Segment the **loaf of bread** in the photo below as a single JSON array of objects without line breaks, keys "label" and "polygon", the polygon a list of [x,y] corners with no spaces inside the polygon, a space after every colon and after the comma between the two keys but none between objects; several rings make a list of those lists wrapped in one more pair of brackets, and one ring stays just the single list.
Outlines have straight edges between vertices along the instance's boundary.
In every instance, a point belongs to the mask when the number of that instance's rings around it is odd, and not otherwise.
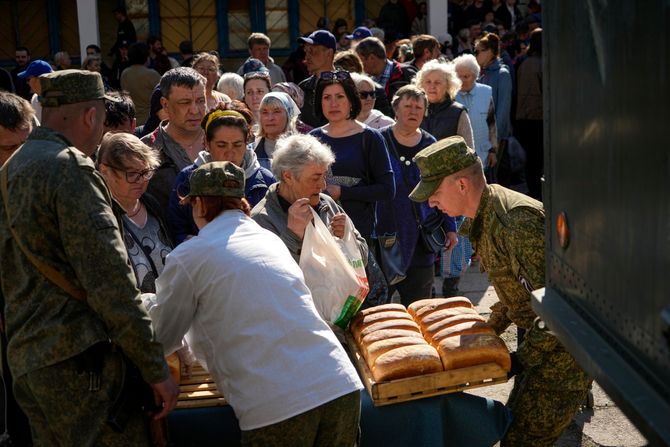
[{"label": "loaf of bread", "polygon": [[423,338],[411,337],[399,337],[397,338],[387,339],[381,340],[371,343],[363,353],[369,365],[373,365],[377,357],[389,351],[400,347],[416,345],[427,345],[428,343]]},{"label": "loaf of bread", "polygon": [[437,346],[440,341],[448,337],[472,334],[486,334],[495,335],[495,331],[485,322],[477,321],[473,321],[469,322],[465,322],[449,327],[443,329],[432,336],[429,341],[433,346]]},{"label": "loaf of bread", "polygon": [[371,333],[361,338],[358,344],[362,352],[365,352],[367,347],[376,341],[401,337],[409,337],[418,338],[424,340],[423,335],[419,332],[411,330],[395,329],[387,329],[383,330],[379,330]]},{"label": "loaf of bread", "polygon": [[368,335],[378,331],[390,329],[396,329],[414,331],[420,334],[421,332],[417,323],[410,319],[409,320],[403,319],[392,319],[371,324],[361,329],[360,333],[358,335],[358,340],[361,340]]},{"label": "loaf of bread", "polygon": [[413,345],[396,348],[386,352],[377,357],[372,366],[371,370],[374,380],[378,382],[443,371],[441,359],[435,348],[427,344],[424,345]]},{"label": "loaf of bread", "polygon": [[[423,307],[428,306],[438,305],[447,302],[453,298],[432,298],[426,299],[418,300],[412,303],[407,307],[407,311],[414,317],[419,309]],[[453,297],[460,299],[464,297]]]},{"label": "loaf of bread", "polygon": [[427,328],[434,324],[449,318],[462,315],[470,315],[474,316],[479,314],[475,309],[467,307],[451,307],[453,308],[441,309],[425,315],[414,317],[419,323],[421,328]]},{"label": "loaf of bread", "polygon": [[413,321],[410,315],[405,311],[381,311],[383,312],[372,313],[351,321],[350,330],[354,336],[357,336],[363,328],[375,323],[390,320],[408,320]]},{"label": "loaf of bread", "polygon": [[460,313],[456,315],[446,317],[430,325],[426,326],[420,322],[421,329],[427,339],[443,329],[462,323],[472,321],[477,321],[486,322],[485,318],[475,313]]},{"label": "loaf of bread", "polygon": [[488,363],[494,362],[501,366],[504,370],[509,371],[511,367],[511,361],[507,347],[501,338],[496,335],[486,334],[472,334],[470,335],[454,336],[445,338],[440,341],[437,347],[444,369],[448,370],[468,367]]},{"label": "loaf of bread", "polygon": [[442,302],[438,302],[430,304],[423,306],[416,310],[414,317],[420,320],[426,316],[432,313],[442,310],[453,308],[469,308],[474,311],[472,304],[468,298],[464,297],[454,297],[450,298],[444,298]]},{"label": "loaf of bread", "polygon": [[405,312],[408,310],[402,304],[390,303],[391,304],[386,304],[372,307],[361,310],[352,318],[352,322],[356,320],[375,313],[389,311],[398,311]]}]

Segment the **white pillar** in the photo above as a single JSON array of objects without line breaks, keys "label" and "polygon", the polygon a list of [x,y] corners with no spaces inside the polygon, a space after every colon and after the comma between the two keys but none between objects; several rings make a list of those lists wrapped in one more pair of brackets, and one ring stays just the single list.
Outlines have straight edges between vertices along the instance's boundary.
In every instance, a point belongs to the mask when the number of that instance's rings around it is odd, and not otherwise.
[{"label": "white pillar", "polygon": [[437,37],[444,33],[446,33],[448,28],[448,0],[428,0],[428,33],[433,36]]},{"label": "white pillar", "polygon": [[100,45],[98,14],[98,2],[93,0],[77,0],[77,12],[79,32],[79,37],[81,60],[83,61],[86,56],[86,47],[91,44]]}]

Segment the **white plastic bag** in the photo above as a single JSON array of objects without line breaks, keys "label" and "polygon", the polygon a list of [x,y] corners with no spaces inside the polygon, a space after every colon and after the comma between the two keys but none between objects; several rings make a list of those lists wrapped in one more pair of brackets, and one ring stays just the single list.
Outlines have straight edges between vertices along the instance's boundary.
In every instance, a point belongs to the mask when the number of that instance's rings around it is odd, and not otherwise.
[{"label": "white plastic bag", "polygon": [[305,281],[311,292],[317,310],[323,319],[345,329],[353,315],[357,312],[369,290],[367,279],[362,258],[353,234],[353,226],[348,216],[346,221],[344,238],[340,240],[334,237],[315,211],[312,209],[314,225],[308,224],[305,230],[299,264],[305,277]]}]

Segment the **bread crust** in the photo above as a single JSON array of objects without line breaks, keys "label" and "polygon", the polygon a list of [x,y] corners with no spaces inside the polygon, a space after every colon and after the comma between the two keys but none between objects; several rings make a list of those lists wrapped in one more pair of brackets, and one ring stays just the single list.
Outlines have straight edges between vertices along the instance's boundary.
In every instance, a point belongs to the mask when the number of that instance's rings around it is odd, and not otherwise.
[{"label": "bread crust", "polygon": [[448,337],[440,341],[437,347],[439,353],[445,370],[463,368],[481,364],[494,362],[500,365],[505,371],[509,371],[511,367],[511,360],[507,347],[502,339],[496,335],[486,334],[473,334],[467,335]]},{"label": "bread crust", "polygon": [[400,347],[389,351],[379,356],[374,363],[371,370],[374,378],[377,382],[397,379],[442,371],[442,363],[439,355],[433,346],[427,345],[415,345]]}]

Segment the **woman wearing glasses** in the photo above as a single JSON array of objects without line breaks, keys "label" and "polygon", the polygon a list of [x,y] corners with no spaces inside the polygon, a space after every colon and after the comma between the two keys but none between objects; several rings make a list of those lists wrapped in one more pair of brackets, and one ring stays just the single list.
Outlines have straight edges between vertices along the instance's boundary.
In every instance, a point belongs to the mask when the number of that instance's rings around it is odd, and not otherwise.
[{"label": "woman wearing glasses", "polygon": [[218,57],[209,53],[199,53],[196,57],[193,63],[192,67],[207,79],[206,88],[207,108],[210,110],[216,108],[219,103],[222,102],[226,103],[232,100],[228,96],[213,89],[217,86],[218,80],[220,76],[220,72],[219,67],[220,65]]},{"label": "woman wearing glasses", "polygon": [[159,163],[159,159],[153,150],[131,134],[121,133],[107,133],[103,139],[97,156],[97,167],[104,178],[114,198],[121,206],[126,213],[123,217],[124,233],[124,241],[137,281],[137,287],[144,293],[155,293],[155,279],[163,272],[166,257],[173,247],[160,205],[146,191],[148,183]]},{"label": "woman wearing glasses", "polygon": [[383,114],[380,110],[374,109],[376,97],[376,84],[369,76],[357,73],[351,73],[351,76],[356,86],[361,102],[361,110],[356,119],[372,128],[379,129],[396,123],[393,119]]},{"label": "woman wearing glasses", "polygon": [[322,72],[319,78],[315,94],[315,115],[329,122],[323,126],[309,132],[332,149],[336,159],[331,168],[332,176],[328,181],[326,191],[334,199],[340,202],[347,215],[351,218],[356,228],[364,238],[370,240],[376,219],[375,210],[377,201],[394,199],[395,193],[395,182],[385,141],[377,130],[370,128],[356,120],[361,110],[361,101],[355,85],[349,73],[345,71]]}]

